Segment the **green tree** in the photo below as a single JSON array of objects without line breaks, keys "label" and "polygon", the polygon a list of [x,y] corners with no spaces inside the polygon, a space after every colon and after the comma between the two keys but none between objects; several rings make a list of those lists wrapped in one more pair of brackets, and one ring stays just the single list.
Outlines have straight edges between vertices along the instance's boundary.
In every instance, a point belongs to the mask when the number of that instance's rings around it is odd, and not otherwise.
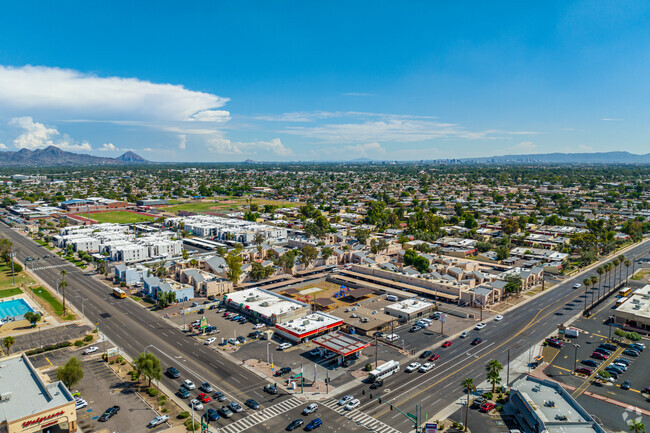
[{"label": "green tree", "polygon": [[238,282],[243,272],[242,269],[243,260],[241,256],[235,250],[228,253],[225,258],[226,263],[228,266],[227,277],[235,286]]},{"label": "green tree", "polygon": [[15,340],[13,336],[8,336],[3,339],[3,344],[7,350],[7,354],[8,352],[9,354],[11,346],[15,343]]},{"label": "green tree", "polygon": [[355,232],[355,237],[358,242],[365,245],[370,235],[370,234],[369,230],[358,228]]},{"label": "green tree", "polygon": [[258,281],[269,277],[274,273],[274,268],[271,266],[263,267],[260,263],[256,262],[252,262],[251,266],[251,270],[249,273],[249,277],[254,281]]},{"label": "green tree", "polygon": [[645,426],[641,421],[631,420],[628,423],[629,429],[631,433],[645,433]]},{"label": "green tree", "polygon": [[260,245],[263,243],[264,243],[264,237],[261,233],[257,233],[254,238],[254,243],[259,246]]},{"label": "green tree", "polygon": [[424,273],[428,272],[430,265],[430,263],[425,257],[421,256],[417,256],[413,264],[414,266],[420,273]]},{"label": "green tree", "polygon": [[65,276],[67,275],[67,271],[65,270],[61,270],[60,272],[60,276],[61,280],[59,284],[59,288],[61,289],[63,302],[63,314],[65,317],[66,311],[65,287],[67,286],[67,282],[65,280]]},{"label": "green tree", "polygon": [[309,267],[312,262],[318,257],[318,251],[314,246],[306,245],[301,249],[300,253],[299,260],[305,267]]},{"label": "green tree", "polygon": [[330,247],[322,247],[320,253],[321,257],[326,261],[327,261],[327,259],[333,255],[333,249]]},{"label": "green tree", "polygon": [[182,252],[182,256],[183,260],[187,260],[189,257],[189,252],[185,249],[183,249]]},{"label": "green tree", "polygon": [[506,235],[510,235],[515,233],[518,231],[519,227],[518,222],[511,218],[507,218],[509,219],[505,219],[502,223],[502,228],[504,232]]},{"label": "green tree", "polygon": [[25,319],[29,321],[32,327],[36,327],[36,323],[40,321],[42,317],[41,314],[30,311],[28,311],[28,312],[24,314]]},{"label": "green tree", "polygon": [[496,248],[496,257],[499,261],[507,259],[510,255],[510,251],[507,246],[503,245],[501,245]]},{"label": "green tree", "polygon": [[151,353],[146,352],[142,352],[134,359],[134,370],[136,373],[137,377],[144,376],[149,382],[148,386],[150,386],[152,380],[161,380],[161,364],[159,359]]},{"label": "green tree", "polygon": [[84,375],[81,361],[75,357],[71,357],[64,366],[59,366],[56,373],[57,375],[57,379],[63,382],[65,386],[69,389],[73,388],[80,382]]},{"label": "green tree", "polygon": [[492,393],[494,393],[496,389],[496,385],[498,385],[501,381],[500,373],[503,369],[502,365],[499,361],[495,360],[490,360],[486,365],[487,374],[487,378],[488,382],[492,384]]}]

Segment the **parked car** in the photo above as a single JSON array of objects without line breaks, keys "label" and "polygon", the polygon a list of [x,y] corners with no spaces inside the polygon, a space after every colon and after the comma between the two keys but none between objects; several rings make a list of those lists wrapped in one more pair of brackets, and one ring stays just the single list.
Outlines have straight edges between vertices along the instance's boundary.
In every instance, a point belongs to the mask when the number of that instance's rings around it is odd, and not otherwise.
[{"label": "parked car", "polygon": [[109,420],[115,415],[119,412],[120,408],[121,407],[116,405],[109,408],[99,417],[99,421],[104,422],[105,422]]},{"label": "parked car", "polygon": [[214,388],[207,382],[203,382],[200,386],[199,388],[203,391],[207,393],[210,393],[214,391]]},{"label": "parked car", "polygon": [[282,376],[291,372],[293,370],[289,367],[282,367],[276,372],[276,376]]},{"label": "parked car", "polygon": [[186,388],[182,387],[177,391],[177,394],[180,398],[185,399],[190,397],[190,393],[189,392]]},{"label": "parked car", "polygon": [[305,430],[308,431],[312,431],[322,425],[322,420],[319,418],[315,418],[315,419],[311,421],[305,426]]},{"label": "parked car", "polygon": [[243,409],[237,402],[233,401],[228,404],[229,409],[230,409],[235,413],[239,413],[243,411]]},{"label": "parked car", "polygon": [[203,393],[199,393],[197,397],[198,400],[203,403],[210,403],[211,401],[211,399],[207,394]]},{"label": "parked car", "polygon": [[148,423],[147,427],[151,428],[159,425],[169,420],[169,415],[158,415]]},{"label": "parked car", "polygon": [[587,360],[582,360],[581,363],[590,367],[597,367],[601,364],[591,359],[585,359]]},{"label": "parked car", "polygon": [[359,400],[355,398],[347,403],[344,409],[348,411],[352,410],[360,406],[360,402]]},{"label": "parked car", "polygon": [[592,358],[602,360],[606,360],[608,357],[608,355],[603,354],[599,352],[593,352],[591,356]]},{"label": "parked car", "polygon": [[436,365],[430,362],[426,362],[428,363],[424,363],[419,369],[420,372],[427,372],[431,370],[431,369]]},{"label": "parked car", "polygon": [[95,352],[99,350],[99,348],[95,346],[91,346],[87,348],[82,352],[83,355],[87,355]]},{"label": "parked car", "polygon": [[578,373],[584,374],[588,376],[589,376],[593,373],[592,369],[585,367],[579,367],[575,370],[577,374]]},{"label": "parked car", "polygon": [[217,340],[216,339],[215,337],[211,337],[207,339],[204,343],[204,345],[209,345],[213,343],[213,342]]},{"label": "parked car", "polygon": [[547,338],[546,341],[550,347],[561,348],[563,347],[563,342],[553,338]]},{"label": "parked car", "polygon": [[444,348],[446,348],[451,346],[452,345],[452,341],[448,341],[450,340],[446,341],[442,344],[443,349]]},{"label": "parked car", "polygon": [[169,367],[166,371],[167,375],[172,378],[178,378],[180,377],[180,373],[177,369],[173,367]]},{"label": "parked car", "polygon": [[490,412],[495,406],[495,404],[490,402],[486,402],[480,407],[480,411],[486,413]]},{"label": "parked car", "polygon": [[304,421],[301,419],[297,419],[292,421],[291,422],[286,428],[287,431],[292,431],[303,425]]},{"label": "parked car", "polygon": [[220,406],[222,407],[218,409],[218,413],[225,418],[229,418],[233,416],[233,412],[226,406]]},{"label": "parked car", "polygon": [[405,368],[405,372],[408,373],[412,372],[418,369],[421,365],[420,363],[416,362],[412,362]]},{"label": "parked car", "polygon": [[195,385],[191,380],[187,379],[183,382],[182,386],[186,388],[187,390],[191,390],[195,389]]},{"label": "parked car", "polygon": [[253,326],[253,329],[260,329],[264,327],[266,325],[259,323]]},{"label": "parked car", "polygon": [[195,410],[202,410],[204,407],[202,403],[198,400],[196,399],[192,399],[189,403],[190,407],[191,407]]},{"label": "parked car", "polygon": [[645,349],[645,345],[644,345],[641,343],[633,343],[628,346],[628,349],[632,349],[641,352]]},{"label": "parked car", "polygon": [[624,358],[618,358],[613,362],[618,363],[620,363],[625,365],[628,366],[630,365],[630,361]]},{"label": "parked car", "polygon": [[260,405],[253,399],[247,399],[245,403],[248,407],[254,410],[256,410],[260,408]]},{"label": "parked car", "polygon": [[222,392],[218,391],[213,394],[212,398],[218,401],[222,402],[227,400],[226,396],[222,393]]},{"label": "parked car", "polygon": [[304,408],[302,412],[303,415],[308,415],[318,410],[318,404],[314,403],[309,404],[306,408]]},{"label": "parked car", "polygon": [[278,350],[282,350],[282,351],[287,349],[293,346],[291,343],[283,343],[278,346]]},{"label": "parked car", "polygon": [[625,390],[629,390],[631,386],[631,381],[629,380],[625,380],[620,386],[621,389]]},{"label": "parked car", "polygon": [[409,333],[410,332],[417,332],[421,330],[422,328],[421,326],[417,325],[410,327]]},{"label": "parked car", "polygon": [[278,392],[278,388],[275,386],[270,384],[266,384],[264,388],[264,391],[270,394],[277,394]]},{"label": "parked car", "polygon": [[211,408],[208,408],[206,414],[209,420],[211,421],[215,421],[219,419],[220,417],[218,411],[213,408],[209,407]]},{"label": "parked car", "polygon": [[603,343],[598,346],[609,351],[613,351],[617,349],[617,346],[613,344],[609,343]]},{"label": "parked car", "polygon": [[425,350],[420,356],[421,359],[425,359],[432,355],[432,352],[428,350]]},{"label": "parked car", "polygon": [[382,386],[383,386],[384,382],[382,379],[374,381],[370,386],[370,389],[377,389]]},{"label": "parked car", "polygon": [[248,341],[242,336],[238,336],[237,339],[237,340],[240,344],[244,344]]},{"label": "parked car", "polygon": [[472,407],[477,408],[479,408],[487,401],[484,397],[480,396],[475,399],[474,399],[472,403]]},{"label": "parked car", "polygon": [[344,406],[349,402],[354,399],[354,396],[352,395],[345,395],[345,396],[341,398],[338,402],[339,407],[340,406]]},{"label": "parked car", "polygon": [[75,409],[78,410],[87,407],[88,405],[87,401],[83,399],[76,399],[75,402]]},{"label": "parked car", "polygon": [[595,349],[594,352],[597,352],[605,354],[609,356],[612,352],[608,350],[601,347],[599,347]]},{"label": "parked car", "polygon": [[478,337],[474,339],[471,343],[471,345],[477,345],[481,343],[483,341],[482,338]]},{"label": "parked car", "polygon": [[634,357],[638,357],[640,354],[640,352],[632,349],[627,348],[623,353],[623,355]]}]

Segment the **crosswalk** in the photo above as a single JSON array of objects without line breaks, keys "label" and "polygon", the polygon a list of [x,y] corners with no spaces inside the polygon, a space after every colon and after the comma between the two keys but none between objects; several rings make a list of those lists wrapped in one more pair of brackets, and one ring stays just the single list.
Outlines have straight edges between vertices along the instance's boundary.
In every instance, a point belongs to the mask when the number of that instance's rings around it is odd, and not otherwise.
[{"label": "crosswalk", "polygon": [[69,263],[63,263],[65,264],[55,265],[45,266],[33,268],[30,270],[34,271],[38,271],[48,269],[64,267],[70,266],[74,266],[73,264]]},{"label": "crosswalk", "polygon": [[217,430],[219,433],[238,433],[243,431],[247,431],[253,427],[290,410],[304,403],[304,402],[296,398],[290,398],[274,405],[263,409]]},{"label": "crosswalk", "polygon": [[339,406],[337,400],[326,400],[322,405],[347,418],[367,428],[371,431],[381,433],[400,433],[398,430],[356,409],[349,411],[344,410],[344,406]]}]

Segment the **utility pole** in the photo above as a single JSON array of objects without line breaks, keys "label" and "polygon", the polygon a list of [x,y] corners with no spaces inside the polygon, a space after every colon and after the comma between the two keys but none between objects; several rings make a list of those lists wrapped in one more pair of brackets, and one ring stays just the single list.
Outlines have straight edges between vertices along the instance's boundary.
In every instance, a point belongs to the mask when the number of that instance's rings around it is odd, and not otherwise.
[{"label": "utility pole", "polygon": [[375,335],[375,369],[377,369],[378,365],[378,341],[376,333]]},{"label": "utility pole", "polygon": [[326,394],[330,393],[329,392],[329,370],[326,370]]},{"label": "utility pole", "polygon": [[506,385],[509,387],[510,366],[510,349],[508,349],[507,354],[507,378]]},{"label": "utility pole", "polygon": [[573,344],[574,348],[574,372],[575,372],[577,365],[577,351],[580,346],[579,344]]},{"label": "utility pole", "polygon": [[15,254],[13,252],[13,243],[10,248],[11,265],[12,271],[12,286],[15,286],[15,282],[14,263],[14,258]]}]

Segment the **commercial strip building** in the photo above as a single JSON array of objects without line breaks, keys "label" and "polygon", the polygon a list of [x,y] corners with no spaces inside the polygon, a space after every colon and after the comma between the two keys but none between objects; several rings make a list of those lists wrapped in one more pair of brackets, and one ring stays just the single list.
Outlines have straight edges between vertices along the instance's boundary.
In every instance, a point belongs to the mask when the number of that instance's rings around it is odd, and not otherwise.
[{"label": "commercial strip building", "polygon": [[0,433],[35,433],[39,432],[62,433],[72,433],[77,431],[77,417],[74,399],[70,392],[62,382],[46,383],[40,376],[25,354],[3,358],[0,367]]},{"label": "commercial strip building", "polygon": [[240,291],[226,294],[223,297],[223,302],[227,308],[240,313],[255,322],[263,322],[273,326],[279,323],[288,322],[306,316],[311,313],[311,308],[308,304],[259,288],[251,288]]},{"label": "commercial strip building", "polygon": [[385,314],[395,317],[404,322],[411,321],[417,318],[428,315],[433,312],[435,308],[435,304],[417,299],[410,299],[402,301],[384,307]]},{"label": "commercial strip building", "polygon": [[646,334],[650,334],[650,285],[645,286],[636,290],[628,299],[615,309],[614,314],[614,321],[628,331],[634,331]]},{"label": "commercial strip building", "polygon": [[165,225],[172,226],[177,228],[182,225],[185,230],[197,236],[211,238],[219,240],[239,242],[245,245],[255,243],[255,239],[258,234],[262,236],[264,243],[270,244],[283,242],[287,242],[287,229],[282,227],[277,227],[238,219],[226,218],[208,215],[194,215],[165,219]]},{"label": "commercial strip building", "polygon": [[344,323],[340,318],[321,312],[314,312],[314,313],[292,320],[275,324],[275,334],[296,344],[303,342],[307,339],[312,339],[321,335],[338,329]]},{"label": "commercial strip building", "polygon": [[571,396],[560,384],[552,381],[540,379],[526,375],[516,381],[512,385],[510,399],[515,408],[518,420],[524,427],[526,432],[539,433],[605,433],[605,431]]}]

